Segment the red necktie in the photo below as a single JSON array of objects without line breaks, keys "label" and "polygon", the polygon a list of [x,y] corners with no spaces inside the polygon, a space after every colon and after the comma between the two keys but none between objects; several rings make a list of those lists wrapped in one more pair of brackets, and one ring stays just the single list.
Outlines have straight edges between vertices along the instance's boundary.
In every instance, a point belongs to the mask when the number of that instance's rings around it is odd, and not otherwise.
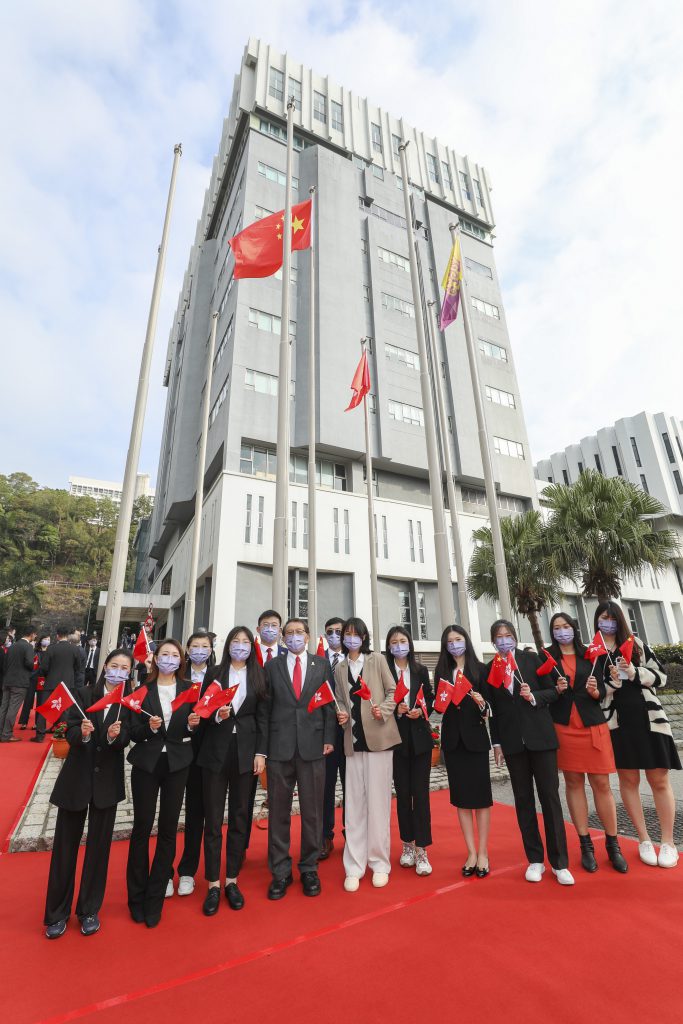
[{"label": "red necktie", "polygon": [[266,659],[266,663],[268,663],[271,659],[272,661],[272,649],[268,647],[267,652]]},{"label": "red necktie", "polygon": [[297,700],[300,698],[302,689],[302,674],[300,657],[296,656],[292,680],[294,690]]}]

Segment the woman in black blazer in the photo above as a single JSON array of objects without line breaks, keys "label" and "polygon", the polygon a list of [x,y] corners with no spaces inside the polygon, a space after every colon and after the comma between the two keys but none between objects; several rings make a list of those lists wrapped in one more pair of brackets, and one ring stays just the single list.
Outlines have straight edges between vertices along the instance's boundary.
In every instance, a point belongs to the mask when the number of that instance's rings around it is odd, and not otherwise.
[{"label": "woman in black blazer", "polygon": [[76,910],[83,936],[95,934],[100,929],[99,912],[104,898],[110,850],[117,806],[125,798],[124,777],[124,750],[130,739],[129,712],[119,704],[113,704],[103,711],[82,714],[80,710],[89,707],[118,685],[129,680],[133,666],[132,654],[127,650],[116,649],[106,658],[101,675],[94,688],[88,687],[75,693],[78,705],[69,708],[65,717],[70,748],[49,800],[58,809],[49,875],[44,919],[47,939],[57,939],[65,932],[73,901],[78,852],[86,820],[88,824],[86,845]]},{"label": "woman in black blazer", "polygon": [[[173,711],[172,701],[189,688],[183,649],[175,639],[167,639],[160,643],[153,655],[151,669],[144,684],[148,689],[141,708],[149,714],[137,714],[131,718],[131,736],[135,744],[127,758],[132,765],[131,780],[134,814],[127,866],[128,904],[133,921],[155,927],[160,920],[167,883],[173,872],[178,822],[190,765],[192,761],[192,734],[201,721],[192,709],[195,702],[183,702]],[[149,864],[149,842],[158,802],[159,806],[157,841],[151,870]]]},{"label": "woman in black blazer", "polygon": [[415,867],[417,875],[429,875],[432,871],[426,848],[432,844],[430,802],[430,782],[432,742],[431,728],[420,707],[415,704],[421,686],[429,715],[433,710],[433,693],[427,668],[416,661],[412,637],[408,628],[396,626],[389,629],[385,644],[385,656],[390,670],[397,684],[401,676],[409,691],[397,705],[395,714],[402,743],[393,751],[393,778],[397,799],[397,812],[400,835],[403,844],[400,865],[404,867]]},{"label": "woman in black blazer", "polygon": [[[481,690],[486,690],[484,666],[477,659],[469,634],[460,625],[447,626],[442,635],[440,655],[435,671],[434,679],[437,690],[441,680],[454,684],[460,671],[473,688],[458,705],[451,702],[443,713],[441,744],[448,776],[451,802],[456,808],[468,855],[462,870],[463,876],[485,878],[489,873],[488,842],[492,801],[489,760],[490,742],[486,723],[490,708]],[[478,844],[475,840],[475,822],[478,835]]]},{"label": "woman in black blazer", "polygon": [[220,665],[208,671],[204,681],[203,691],[215,680],[224,690],[236,685],[238,689],[230,705],[223,706],[206,721],[197,764],[202,773],[204,812],[205,816],[204,846],[205,876],[209,886],[203,909],[205,916],[215,916],[220,906],[220,868],[223,825],[227,794],[230,825],[226,839],[226,872],[225,895],[232,910],[241,910],[244,905],[244,897],[237,884],[248,836],[254,777],[261,773],[265,766],[268,723],[268,707],[265,674],[256,657],[253,634],[247,627],[238,626],[229,631]]}]

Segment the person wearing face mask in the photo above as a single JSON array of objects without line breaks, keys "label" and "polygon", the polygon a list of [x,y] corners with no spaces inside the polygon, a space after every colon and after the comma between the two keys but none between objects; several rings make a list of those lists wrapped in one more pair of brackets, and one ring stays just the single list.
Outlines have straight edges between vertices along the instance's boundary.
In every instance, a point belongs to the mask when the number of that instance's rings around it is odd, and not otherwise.
[{"label": "person wearing face mask", "polygon": [[491,640],[497,651],[504,659],[511,652],[517,667],[513,675],[498,688],[490,684],[488,695],[492,710],[490,725],[496,763],[501,766],[507,761],[513,791],[518,822],[529,864],[525,876],[528,882],[540,882],[545,871],[543,846],[538,825],[534,792],[535,787],[542,809],[547,852],[554,876],[561,885],[574,885],[574,880],[569,870],[566,836],[559,790],[557,759],[558,742],[549,706],[558,700],[559,695],[550,677],[536,675],[541,662],[537,654],[518,648],[515,628],[508,620],[499,619],[491,627]]},{"label": "person wearing face mask", "polygon": [[[681,770],[681,763],[673,738],[670,724],[655,691],[666,686],[666,676],[653,651],[630,631],[621,607],[614,601],[604,601],[597,606],[594,616],[594,628],[601,633],[607,653],[596,660],[593,674],[606,685],[603,706],[611,737],[622,800],[638,834],[640,859],[647,865],[673,869],[679,860],[674,838],[675,800],[669,777],[670,770]],[[644,770],[651,789],[661,829],[661,846],[658,855],[650,838],[644,816],[640,791],[640,770]],[[620,649],[632,636],[633,642],[631,658],[627,661]]]},{"label": "person wearing face mask", "polygon": [[292,882],[291,833],[291,811],[294,787],[298,787],[301,827],[301,846],[299,868],[304,895],[314,897],[322,892],[317,867],[319,859],[325,777],[325,757],[333,751],[335,733],[334,704],[325,704],[309,713],[308,706],[314,694],[326,682],[331,688],[334,682],[327,658],[308,654],[309,632],[307,623],[298,617],[286,621],[283,632],[288,655],[274,658],[265,665],[266,682],[270,697],[266,732],[267,750],[257,752],[268,756],[268,862],[272,877],[267,897],[273,901],[283,898]]},{"label": "person wearing face mask", "polygon": [[231,909],[237,911],[244,907],[244,897],[237,883],[247,837],[253,782],[265,767],[269,710],[265,674],[256,657],[253,635],[247,627],[236,626],[228,634],[220,666],[206,674],[208,679],[219,681],[223,691],[234,686],[238,687],[231,704],[220,708],[206,723],[198,764],[202,773],[205,816],[204,849],[205,875],[209,887],[203,908],[205,916],[214,916],[220,905],[220,878],[222,830],[227,794],[228,798],[228,827],[226,839],[226,867],[225,896]]},{"label": "person wearing face mask", "polygon": [[[131,717],[131,735],[134,745],[127,758],[132,766],[131,778],[134,818],[130,840],[127,867],[128,906],[133,920],[153,928],[160,922],[168,880],[172,877],[176,846],[178,822],[192,757],[192,734],[201,721],[193,709],[195,700],[172,705],[191,685],[187,680],[184,652],[179,642],[168,638],[159,644],[152,658],[151,668],[145,683],[148,691],[143,700],[142,713]],[[156,847],[151,869],[149,865],[149,843],[158,803],[159,809]]]},{"label": "person wearing face mask", "polygon": [[88,641],[87,648],[85,654],[84,677],[84,685],[89,686],[93,686],[97,678],[100,651],[99,650],[98,641],[96,636],[91,636]]},{"label": "person wearing face mask", "polygon": [[36,693],[41,697],[44,683],[44,676],[42,666],[44,655],[50,644],[50,634],[41,634],[35,645],[33,669],[30,677],[30,681],[18,721],[20,730],[26,730],[31,712],[34,708]]},{"label": "person wearing face mask", "polygon": [[385,657],[392,675],[397,684],[401,678],[408,691],[394,711],[402,743],[393,750],[393,778],[397,801],[397,813],[400,837],[403,845],[399,863],[402,867],[415,868],[418,875],[429,875],[432,871],[426,848],[432,844],[430,801],[430,784],[432,744],[431,728],[420,707],[416,705],[417,694],[422,686],[428,714],[432,714],[433,692],[427,668],[416,660],[411,633],[406,627],[394,626],[388,632],[385,643]]},{"label": "person wearing face mask", "polygon": [[[346,759],[345,844],[343,859],[346,876],[344,886],[346,892],[356,892],[368,867],[372,872],[372,886],[383,887],[388,883],[391,869],[390,844],[391,792],[393,770],[393,749],[401,743],[401,735],[396,721],[394,695],[396,683],[385,658],[381,654],[371,652],[368,628],[360,618],[353,617],[345,621],[342,632],[342,642],[348,653],[346,662],[338,665],[335,671],[336,691],[339,706],[338,721],[343,728]],[[368,700],[360,697],[362,681],[371,695]]]},{"label": "person wearing face mask", "polygon": [[274,658],[287,653],[287,648],[280,643],[282,627],[282,618],[277,611],[269,609],[262,612],[258,617],[257,630],[260,640],[261,651],[264,667]]},{"label": "person wearing face mask", "polygon": [[[326,774],[323,813],[323,833],[320,860],[328,859],[334,847],[334,836],[337,775],[340,779],[343,795],[345,784],[345,757],[343,747],[343,732],[337,722],[335,737],[334,750],[326,759]],[[328,645],[326,653],[333,675],[337,665],[344,660],[345,655],[341,640],[343,621],[341,616],[329,618],[325,625],[325,633]]]},{"label": "person wearing face mask", "polygon": [[[469,634],[460,625],[447,626],[442,635],[440,655],[435,671],[434,678],[437,689],[441,680],[454,684],[460,671],[473,688],[457,706],[451,701],[442,713],[441,746],[448,775],[451,804],[456,807],[468,855],[462,870],[463,877],[485,878],[489,873],[488,841],[492,801],[489,759],[491,745],[486,725],[490,711],[486,681],[487,670],[477,659]],[[475,824],[479,842],[475,839]]]},{"label": "person wearing face mask", "polygon": [[572,819],[579,836],[582,868],[592,873],[599,869],[589,828],[585,780],[587,774],[597,812],[606,832],[606,850],[613,867],[620,873],[627,872],[628,866],[618,844],[616,807],[609,780],[610,773],[615,771],[613,751],[608,728],[600,701],[604,699],[606,690],[604,680],[594,677],[591,662],[584,657],[585,649],[580,636],[578,622],[565,612],[557,612],[550,620],[551,643],[546,651],[558,664],[549,677],[554,683],[560,698],[549,706],[559,742],[558,766],[564,774],[567,801]]},{"label": "person wearing face mask", "polygon": [[106,692],[129,680],[134,662],[129,651],[117,648],[107,656],[102,672],[94,687],[86,687],[73,693],[77,703],[66,711],[67,739],[70,748],[51,794],[50,802],[58,808],[48,882],[44,919],[47,939],[57,939],[65,933],[72,906],[79,847],[87,819],[87,837],[76,910],[82,935],[91,936],[100,929],[99,913],[104,899],[109,859],[117,806],[125,797],[124,772],[124,751],[130,739],[130,711],[116,702],[102,711],[88,712],[83,710],[102,698]]},{"label": "person wearing face mask", "polygon": [[30,688],[31,678],[34,668],[36,628],[29,625],[20,631],[20,639],[13,643],[6,655],[5,672],[0,710],[0,743],[19,742],[19,738],[12,735],[16,718]]},{"label": "person wearing face mask", "polygon": [[[65,626],[57,626],[56,631],[56,643],[51,643],[41,657],[41,672],[44,677],[44,681],[39,703],[44,703],[61,681],[72,691],[77,688],[82,666],[80,650],[69,641],[69,629]],[[36,715],[36,735],[30,742],[44,742],[46,727],[45,719],[40,715]]]}]

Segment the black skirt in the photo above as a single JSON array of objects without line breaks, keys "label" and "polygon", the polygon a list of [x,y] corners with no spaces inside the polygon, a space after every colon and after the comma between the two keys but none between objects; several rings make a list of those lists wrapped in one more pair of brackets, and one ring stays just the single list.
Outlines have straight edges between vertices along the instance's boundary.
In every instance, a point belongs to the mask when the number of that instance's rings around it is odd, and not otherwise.
[{"label": "black skirt", "polygon": [[657,769],[669,769],[680,770],[682,766],[675,744],[671,736],[642,729],[632,729],[626,724],[610,731],[614,752],[615,762],[617,769],[636,769],[640,770]]},{"label": "black skirt", "polygon": [[455,749],[443,751],[443,754],[448,776],[450,793],[450,802],[454,806],[466,809],[478,809],[493,806],[489,762],[489,751],[481,751],[473,752],[466,749],[461,742]]}]

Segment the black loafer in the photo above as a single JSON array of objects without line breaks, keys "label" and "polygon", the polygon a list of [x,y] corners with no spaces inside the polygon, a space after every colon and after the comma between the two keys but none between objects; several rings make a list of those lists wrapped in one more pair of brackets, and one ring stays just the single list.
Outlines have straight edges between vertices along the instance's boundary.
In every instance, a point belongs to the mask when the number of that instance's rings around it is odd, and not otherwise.
[{"label": "black loafer", "polygon": [[483,878],[487,877],[490,872],[490,868],[488,864],[484,868],[476,867],[475,872],[477,878]]},{"label": "black loafer", "polygon": [[218,886],[214,886],[209,889],[202,908],[204,916],[213,916],[218,912],[220,904],[220,889]]},{"label": "black loafer", "polygon": [[134,905],[129,905],[129,910],[132,920],[136,923],[144,923],[144,911],[142,907]]},{"label": "black loafer", "polygon": [[237,911],[243,909],[245,902],[244,897],[236,883],[230,883],[225,886],[225,896],[231,909]]},{"label": "black loafer", "polygon": [[310,871],[312,872],[306,872],[301,875],[301,879],[304,896],[313,897],[320,895],[321,891],[321,884],[317,872]]},{"label": "black loafer", "polygon": [[146,926],[150,929],[157,927],[160,922],[160,916],[151,917],[145,918],[145,922]]},{"label": "black loafer", "polygon": [[286,895],[286,891],[293,881],[293,877],[290,873],[285,879],[279,879],[273,878],[270,884],[267,895],[269,900],[280,900]]},{"label": "black loafer", "polygon": [[89,936],[97,933],[100,929],[101,925],[97,914],[87,915],[81,918],[81,933],[85,936]]},{"label": "black loafer", "polygon": [[476,864],[470,867],[466,865],[464,865],[461,870],[462,875],[467,878],[471,877],[475,874],[476,870]]},{"label": "black loafer", "polygon": [[334,843],[332,839],[326,837],[323,841],[322,848],[319,857],[319,861],[323,861],[329,858],[331,853],[334,848]]},{"label": "black loafer", "polygon": [[45,933],[46,938],[51,939],[56,939],[60,937],[65,933],[67,926],[67,920],[62,920],[48,926],[47,927]]}]

